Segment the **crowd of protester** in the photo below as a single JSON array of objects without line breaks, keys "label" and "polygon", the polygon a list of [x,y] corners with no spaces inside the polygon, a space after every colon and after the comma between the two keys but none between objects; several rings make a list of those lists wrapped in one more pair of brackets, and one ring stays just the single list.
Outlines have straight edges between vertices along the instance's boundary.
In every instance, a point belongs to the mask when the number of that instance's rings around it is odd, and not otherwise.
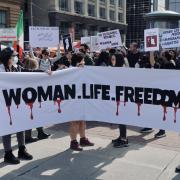
[{"label": "crowd of protester", "polygon": [[[11,48],[6,48],[0,52],[0,72],[45,72],[51,75],[55,71],[64,69],[72,67],[95,66],[117,67],[138,68],[145,68],[168,69],[180,69],[180,51],[174,50],[169,50],[158,52],[154,52],[153,57],[153,61],[150,56],[150,53],[140,52],[137,43],[132,43],[129,48],[124,47],[104,50],[100,52],[90,52],[89,47],[85,44],[81,44],[81,45],[77,53],[70,51],[62,53],[61,54],[59,45],[56,53],[49,52],[49,49],[34,48],[36,49],[30,48],[29,52],[24,53],[24,57],[21,61],[17,58],[18,54]],[[19,159],[23,159],[30,160],[34,157],[26,151],[25,143],[31,143],[39,140],[48,138],[51,135],[45,133],[43,127],[39,127],[37,130],[38,134],[37,138],[31,136],[31,130],[27,130],[26,132],[18,132],[17,135],[18,145],[19,149],[18,154],[18,158],[13,155],[11,144],[11,135],[7,135],[2,137],[4,149],[5,150],[4,161],[12,164],[16,164],[21,163]],[[82,147],[87,146],[94,146],[94,143],[88,140],[85,133],[86,125],[85,121],[79,120],[80,121],[70,122],[70,149],[77,151],[83,151]],[[119,124],[119,138],[112,140],[112,143],[115,148],[125,147],[128,146],[127,129],[126,125]],[[166,136],[165,130],[159,130],[159,132],[155,134],[155,138],[160,138]],[[153,129],[147,127],[142,129],[141,128],[141,133],[148,133],[153,131]],[[180,172],[180,167],[177,167],[175,171]],[[78,133],[80,136],[80,141],[77,140]]]}]

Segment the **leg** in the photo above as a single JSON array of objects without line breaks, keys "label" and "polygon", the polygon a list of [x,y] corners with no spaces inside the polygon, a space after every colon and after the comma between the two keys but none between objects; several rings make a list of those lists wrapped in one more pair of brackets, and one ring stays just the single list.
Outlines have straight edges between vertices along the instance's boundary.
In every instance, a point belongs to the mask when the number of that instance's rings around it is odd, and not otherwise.
[{"label": "leg", "polygon": [[50,135],[51,134],[46,134],[44,131],[43,127],[39,127],[38,129],[37,127],[38,135],[38,139],[47,139]]},{"label": "leg", "polygon": [[119,127],[120,131],[120,136],[122,139],[126,139],[127,137],[127,129],[126,125],[121,125],[120,123]]},{"label": "leg", "polygon": [[4,158],[4,162],[6,162],[12,164],[18,164],[20,163],[19,159],[14,156],[12,152],[11,143],[11,135],[5,135],[7,136],[3,136],[2,139],[3,144],[5,152]]},{"label": "leg", "polygon": [[79,147],[79,144],[76,139],[77,139],[77,135],[79,131],[79,122],[70,122],[70,136],[71,140],[70,147],[72,150],[78,151],[82,151],[83,149]]},{"label": "leg", "polygon": [[80,121],[79,123],[79,127],[80,141],[80,145],[83,146],[94,146],[94,143],[90,142],[86,137],[85,132],[86,126],[86,122],[84,121]]},{"label": "leg", "polygon": [[25,146],[25,133],[23,130],[22,132],[18,132],[17,135],[18,147],[19,145],[18,157],[22,159],[28,160],[32,160],[33,158],[33,156],[28,153]]},{"label": "leg", "polygon": [[7,136],[2,136],[2,140],[5,152],[10,151],[12,151],[11,144],[11,135],[5,135]]},{"label": "leg", "polygon": [[25,143],[30,143],[35,142],[39,139],[36,138],[33,138],[32,135],[32,129],[28,130],[26,130],[25,133]]},{"label": "leg", "polygon": [[128,145],[127,133],[127,129],[126,125],[124,125],[120,124],[119,127],[120,133],[120,137],[115,141],[114,142],[113,146],[116,148],[127,147]]}]

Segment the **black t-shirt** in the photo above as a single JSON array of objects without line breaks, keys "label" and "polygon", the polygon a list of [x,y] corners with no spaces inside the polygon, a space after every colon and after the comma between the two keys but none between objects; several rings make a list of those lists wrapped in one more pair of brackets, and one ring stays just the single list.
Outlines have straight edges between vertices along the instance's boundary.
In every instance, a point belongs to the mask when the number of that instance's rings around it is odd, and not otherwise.
[{"label": "black t-shirt", "polygon": [[140,57],[140,53],[138,52],[135,54],[134,54],[129,51],[128,50],[127,58],[129,63],[129,67],[135,67],[135,64],[139,61]]}]

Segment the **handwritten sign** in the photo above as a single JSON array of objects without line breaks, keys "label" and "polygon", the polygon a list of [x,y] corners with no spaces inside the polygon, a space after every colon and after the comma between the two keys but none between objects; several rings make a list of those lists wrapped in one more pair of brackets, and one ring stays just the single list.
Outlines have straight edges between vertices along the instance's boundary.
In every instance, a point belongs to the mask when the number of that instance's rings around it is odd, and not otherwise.
[{"label": "handwritten sign", "polygon": [[30,26],[29,29],[29,39],[31,47],[57,47],[57,46],[59,43],[59,27],[46,27],[34,26]]},{"label": "handwritten sign", "polygon": [[16,28],[3,28],[1,29],[0,30],[0,41],[16,41],[17,39],[17,37]]},{"label": "handwritten sign", "polygon": [[118,29],[116,30],[108,31],[100,33],[98,33],[98,43],[101,50],[103,49],[112,48],[118,47],[122,46],[122,42],[119,30]]},{"label": "handwritten sign", "polygon": [[162,34],[161,44],[162,48],[173,48],[180,47],[180,28],[178,28],[174,29],[164,30]]}]

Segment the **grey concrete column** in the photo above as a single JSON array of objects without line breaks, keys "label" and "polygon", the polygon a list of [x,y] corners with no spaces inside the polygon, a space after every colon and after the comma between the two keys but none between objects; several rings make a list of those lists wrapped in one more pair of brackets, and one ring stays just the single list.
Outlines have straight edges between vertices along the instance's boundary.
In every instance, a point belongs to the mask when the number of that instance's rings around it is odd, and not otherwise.
[{"label": "grey concrete column", "polygon": [[84,15],[87,16],[88,16],[88,0],[84,0]]},{"label": "grey concrete column", "polygon": [[109,17],[110,5],[109,0],[106,0],[106,19],[109,21],[110,18]]},{"label": "grey concrete column", "polygon": [[118,17],[119,8],[119,4],[118,0],[116,0],[115,3],[115,21],[118,22],[119,22]]},{"label": "grey concrete column", "polygon": [[71,0],[69,1],[71,13],[74,13],[74,0]]},{"label": "grey concrete column", "polygon": [[96,16],[98,20],[99,18],[99,2],[100,4],[99,0],[96,0],[95,4],[96,8]]}]

